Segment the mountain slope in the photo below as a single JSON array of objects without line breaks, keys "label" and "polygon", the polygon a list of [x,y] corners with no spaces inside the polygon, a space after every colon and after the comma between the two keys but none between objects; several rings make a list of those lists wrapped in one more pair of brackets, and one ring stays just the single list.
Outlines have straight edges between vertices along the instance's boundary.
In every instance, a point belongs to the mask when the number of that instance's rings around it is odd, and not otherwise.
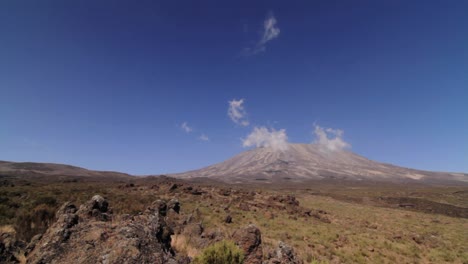
[{"label": "mountain slope", "polygon": [[454,182],[461,181],[468,182],[468,175],[460,173],[451,173],[431,172],[405,168],[383,163],[375,162],[348,151],[330,151],[314,144],[289,144],[287,149],[283,151],[270,148],[257,148],[242,153],[221,163],[197,170],[174,175],[175,177],[186,178],[206,177],[219,179],[228,182],[262,181],[266,182],[284,180],[299,182],[309,180],[338,179],[384,181],[435,181]]},{"label": "mountain slope", "polygon": [[42,176],[46,176],[50,179],[56,178],[79,177],[84,177],[98,179],[126,179],[133,176],[124,173],[107,171],[98,171],[90,170],[79,167],[69,165],[50,163],[22,162],[16,162],[0,161],[0,175],[17,176],[23,178],[37,178]]}]

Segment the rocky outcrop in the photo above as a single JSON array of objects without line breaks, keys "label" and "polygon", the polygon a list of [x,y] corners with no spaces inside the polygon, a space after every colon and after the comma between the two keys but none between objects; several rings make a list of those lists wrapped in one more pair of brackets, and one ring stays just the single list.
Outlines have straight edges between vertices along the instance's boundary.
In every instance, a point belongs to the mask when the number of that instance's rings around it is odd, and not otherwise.
[{"label": "rocky outcrop", "polygon": [[80,207],[78,214],[79,215],[83,218],[89,217],[93,217],[97,220],[106,221],[110,220],[112,212],[113,211],[109,210],[109,205],[107,201],[103,197],[99,195],[95,195],[89,201],[82,205]]},{"label": "rocky outcrop", "polygon": [[250,225],[246,227],[235,231],[232,237],[236,244],[243,250],[245,255],[244,264],[261,264],[263,257],[261,234],[260,230],[254,225]]},{"label": "rocky outcrop", "polygon": [[[173,264],[190,263],[193,257],[200,253],[203,249],[215,243],[225,239],[234,241],[244,253],[245,258],[243,264],[301,264],[291,247],[281,242],[277,249],[270,251],[264,255],[260,230],[254,225],[249,225],[234,231],[231,235],[221,228],[205,227],[203,223],[203,217],[198,207],[189,215],[179,214],[181,206],[177,199],[165,200],[156,200],[143,211],[135,215],[115,215],[107,200],[103,196],[95,195],[88,201],[78,207],[69,202],[63,204],[57,211],[55,217],[56,221],[42,234],[33,237],[29,244],[16,240],[14,230],[9,233],[0,233],[0,263],[94,263],[164,263]],[[292,197],[280,197],[275,202],[284,203],[292,207],[297,207],[296,200]],[[232,216],[228,211],[224,223],[232,223]],[[188,241],[191,247],[186,247]]]},{"label": "rocky outcrop", "polygon": [[280,241],[277,248],[274,252],[270,253],[268,257],[270,259],[265,263],[268,264],[303,264],[303,261],[298,258],[294,251],[292,247],[281,241]]},{"label": "rocky outcrop", "polygon": [[58,211],[56,215],[57,221],[53,224],[36,244],[31,246],[33,249],[27,257],[27,263],[162,263],[178,263],[172,251],[170,244],[172,229],[164,220],[168,210],[178,211],[178,201],[168,202],[161,200],[157,200],[141,214],[134,216],[128,215],[114,218],[108,203],[103,197],[96,195],[77,210],[76,206],[70,203],[65,203]]},{"label": "rocky outcrop", "polygon": [[25,246],[21,241],[17,241],[14,236],[14,233],[6,232],[2,232],[0,235],[0,263],[6,263],[4,264],[15,263],[21,263],[22,256],[23,254],[22,250]]}]

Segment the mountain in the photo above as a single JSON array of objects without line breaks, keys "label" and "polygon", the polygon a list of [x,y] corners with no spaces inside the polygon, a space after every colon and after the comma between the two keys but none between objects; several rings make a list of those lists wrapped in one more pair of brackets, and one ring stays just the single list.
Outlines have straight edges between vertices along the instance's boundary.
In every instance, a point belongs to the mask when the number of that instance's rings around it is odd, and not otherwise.
[{"label": "mountain", "polygon": [[64,179],[76,177],[83,177],[97,179],[107,179],[111,180],[116,179],[127,179],[133,176],[127,174],[118,172],[106,171],[96,171],[74,166],[61,164],[49,163],[23,162],[18,162],[0,161],[0,176],[11,176],[25,178],[36,178],[53,179]]},{"label": "mountain", "polygon": [[411,169],[373,161],[346,150],[331,151],[316,144],[289,144],[285,150],[280,150],[269,147],[262,147],[249,150],[223,162],[201,169],[173,175],[180,178],[195,178],[202,177],[216,179],[231,183],[244,182],[276,182],[280,181],[297,182],[304,182],[310,180],[335,180],[340,179],[344,180],[367,181],[412,182],[439,182],[452,183],[463,182],[468,183],[468,174],[460,173],[454,173],[434,172]]}]

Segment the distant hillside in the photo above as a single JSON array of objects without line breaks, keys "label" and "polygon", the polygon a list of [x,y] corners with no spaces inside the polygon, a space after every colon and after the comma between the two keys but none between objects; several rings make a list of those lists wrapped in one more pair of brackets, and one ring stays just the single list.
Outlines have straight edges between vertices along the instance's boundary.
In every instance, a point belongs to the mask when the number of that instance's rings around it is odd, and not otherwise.
[{"label": "distant hillside", "polygon": [[77,177],[82,177],[98,179],[107,179],[111,180],[122,179],[127,179],[133,177],[133,176],[124,173],[108,171],[96,171],[74,166],[61,164],[49,163],[21,162],[16,162],[0,161],[0,176],[13,176],[25,178],[35,178],[43,176],[47,176],[51,179]]}]

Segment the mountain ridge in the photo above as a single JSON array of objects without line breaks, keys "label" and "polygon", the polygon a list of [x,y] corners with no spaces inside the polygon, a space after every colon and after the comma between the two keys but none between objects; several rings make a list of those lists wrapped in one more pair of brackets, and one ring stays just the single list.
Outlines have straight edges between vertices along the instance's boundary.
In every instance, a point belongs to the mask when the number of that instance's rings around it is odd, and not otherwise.
[{"label": "mountain ridge", "polygon": [[54,163],[25,162],[0,161],[0,174],[35,178],[43,176],[47,176],[48,178],[57,177],[82,177],[98,179],[125,179],[133,177],[132,175],[124,173],[112,171],[102,171],[92,170],[76,166],[64,164]]},{"label": "mountain ridge", "polygon": [[259,181],[270,182],[285,180],[298,182],[310,180],[322,180],[327,179],[364,181],[362,180],[402,182],[406,181],[427,182],[468,182],[468,175],[464,173],[438,172],[420,170],[401,167],[391,164],[373,161],[347,150],[329,150],[319,144],[308,144],[288,143],[286,150],[280,150],[269,147],[261,147],[248,150],[237,155],[223,162],[199,169],[171,175],[180,178],[200,178],[200,177],[217,179],[232,183],[239,182]]}]

